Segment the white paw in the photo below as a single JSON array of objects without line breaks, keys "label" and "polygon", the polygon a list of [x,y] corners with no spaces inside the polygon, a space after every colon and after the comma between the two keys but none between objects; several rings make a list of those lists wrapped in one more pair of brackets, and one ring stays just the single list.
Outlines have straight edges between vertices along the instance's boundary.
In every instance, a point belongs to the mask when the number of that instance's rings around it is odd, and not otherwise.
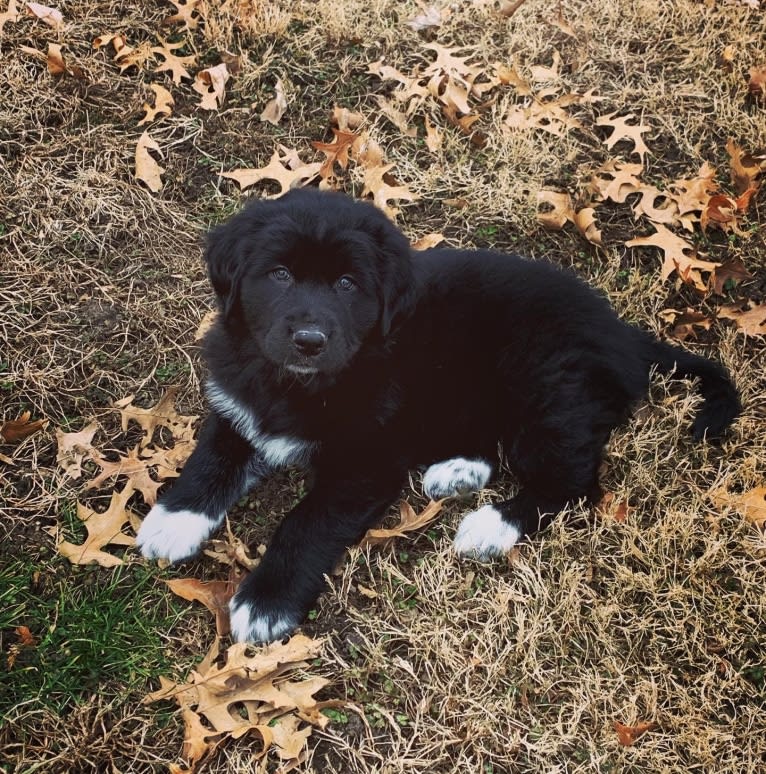
[{"label": "white paw", "polygon": [[492,471],[491,466],[483,460],[456,457],[430,466],[426,471],[423,477],[423,487],[425,495],[433,499],[439,499],[470,491],[478,491],[484,487],[491,477]]},{"label": "white paw", "polygon": [[483,560],[506,553],[518,542],[521,536],[520,530],[515,526],[503,520],[501,513],[491,505],[487,505],[465,516],[458,529],[454,542],[455,551],[460,555],[469,556]]},{"label": "white paw", "polygon": [[239,603],[236,596],[229,602],[231,639],[237,642],[259,642],[266,643],[281,639],[292,632],[301,622],[285,611],[274,611],[270,613],[263,610],[259,610],[250,602],[246,601]]},{"label": "white paw", "polygon": [[201,545],[217,527],[220,522],[212,520],[204,514],[186,510],[178,511],[168,511],[162,504],[156,504],[142,522],[135,542],[144,557],[152,559],[164,558],[172,562],[177,562],[190,557],[197,553]]}]

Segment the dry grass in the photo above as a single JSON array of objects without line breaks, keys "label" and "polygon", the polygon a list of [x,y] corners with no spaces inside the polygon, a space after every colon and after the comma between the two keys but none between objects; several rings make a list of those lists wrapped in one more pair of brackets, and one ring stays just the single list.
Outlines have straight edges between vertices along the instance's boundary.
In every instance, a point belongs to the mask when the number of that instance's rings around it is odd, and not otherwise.
[{"label": "dry grass", "polygon": [[[195,329],[212,302],[199,257],[202,232],[234,211],[246,197],[219,172],[266,163],[279,142],[313,160],[310,141],[329,139],[328,115],[335,104],[362,111],[400,181],[422,197],[404,208],[398,221],[411,237],[441,230],[456,245],[494,246],[571,265],[606,292],[625,318],[663,334],[659,310],[688,305],[709,312],[723,301],[660,280],[657,256],[624,248],[624,241],[650,229],[634,221],[628,205],[598,208],[605,248],[597,251],[570,229],[551,234],[536,223],[536,194],[543,186],[578,191],[594,169],[631,146],[607,150],[594,118],[618,110],[651,125],[644,178],[664,187],[710,161],[726,182],[726,138],[754,151],[766,139],[766,106],[747,96],[746,71],[766,61],[766,15],[742,3],[647,0],[527,2],[508,20],[489,2],[457,2],[440,29],[418,34],[403,23],[421,10],[415,1],[261,2],[243,0],[209,3],[208,22],[187,35],[187,51],[209,66],[226,50],[244,56],[220,112],[202,112],[189,85],[175,86],[148,68],[120,73],[109,49],[93,50],[94,36],[120,31],[131,45],[155,44],[170,3],[61,2],[68,26],[58,32],[24,15],[4,25],[0,49],[0,420],[27,409],[71,430],[97,415],[105,442],[124,451],[135,440],[120,432],[109,403],[133,392],[142,405],[153,405],[167,385],[178,385],[186,413],[203,412]],[[765,483],[766,355],[762,339],[745,339],[720,321],[692,347],[726,362],[744,395],[745,414],[722,445],[691,445],[686,429],[698,397],[661,380],[634,420],[613,437],[606,458],[604,486],[632,506],[624,523],[576,510],[505,561],[489,566],[456,560],[449,539],[467,503],[453,503],[441,523],[413,542],[376,552],[354,551],[305,631],[329,637],[320,671],[334,680],[327,696],[347,698],[350,707],[312,739],[304,771],[373,774],[408,772],[760,772],[765,765],[766,657],[766,541],[739,513],[715,507],[707,494],[719,486],[742,491]],[[142,707],[139,697],[155,685],[141,669],[187,671],[205,651],[212,635],[210,621],[178,608],[134,558],[117,584],[111,570],[75,571],[56,556],[54,531],[71,529],[71,509],[80,486],[59,478],[51,434],[38,434],[17,447],[1,447],[14,464],[0,463],[0,574],[9,591],[0,614],[0,644],[5,660],[17,625],[36,622],[42,655],[64,634],[46,630],[46,619],[65,621],[68,600],[84,619],[109,596],[155,610],[164,624],[137,629],[128,647],[136,668],[109,663],[58,712],[43,694],[18,695],[40,663],[22,658],[0,682],[0,770],[7,772],[156,772],[175,759],[182,730],[168,708]],[[560,57],[558,75],[534,86],[565,94],[593,89],[602,101],[572,108],[583,128],[562,134],[503,129],[504,116],[519,97],[506,87],[481,112],[486,147],[479,149],[445,122],[435,102],[426,102],[411,121],[421,129],[424,116],[443,129],[443,148],[432,155],[418,139],[404,138],[380,112],[375,99],[393,88],[366,71],[380,57],[406,74],[430,60],[425,41],[461,48],[476,63],[515,62],[523,75]],[[751,210],[752,237],[696,236],[713,261],[741,258],[754,276],[735,295],[762,302],[766,286],[763,191]],[[162,149],[165,188],[154,195],[133,178],[133,155],[152,82],[168,85],[177,100],[174,114],[148,127]],[[285,477],[258,496],[258,520],[233,525],[252,541],[265,540],[300,484]],[[47,50],[48,42],[61,42],[66,60],[83,68],[85,78],[55,77],[21,46]],[[255,770],[247,743],[224,748],[204,771]],[[258,120],[280,77],[290,105],[277,128]],[[629,748],[619,745],[613,722],[658,724]],[[217,570],[201,559],[183,573],[209,576]],[[359,194],[361,177],[353,169],[341,183]],[[55,663],[63,678],[76,666],[64,655]],[[575,35],[550,22],[560,11]]]}]

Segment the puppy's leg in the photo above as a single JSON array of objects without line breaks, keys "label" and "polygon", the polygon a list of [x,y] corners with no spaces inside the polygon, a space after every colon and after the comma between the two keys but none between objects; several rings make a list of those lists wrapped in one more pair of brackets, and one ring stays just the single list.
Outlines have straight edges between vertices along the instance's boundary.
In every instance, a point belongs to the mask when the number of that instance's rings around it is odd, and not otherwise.
[{"label": "puppy's leg", "polygon": [[506,501],[487,505],[466,515],[458,528],[454,542],[455,551],[459,554],[484,560],[506,553],[522,538],[545,528],[567,504],[585,497],[596,500],[598,491],[598,470],[602,447],[607,437],[602,433],[576,433],[570,425],[554,432],[533,429],[510,444],[515,452],[510,464],[521,482],[521,489],[515,497]]},{"label": "puppy's leg", "polygon": [[212,413],[205,422],[197,445],[185,465],[178,480],[151,510],[139,528],[136,544],[146,558],[163,558],[176,563],[197,553],[201,545],[222,522],[227,511],[245,491],[255,485],[270,472],[269,468],[255,453],[251,445],[236,432],[228,421]]},{"label": "puppy's leg", "polygon": [[481,457],[475,458],[455,457],[430,465],[423,475],[423,488],[424,494],[432,499],[438,499],[478,491],[486,486],[494,472],[494,464],[487,458]]},{"label": "puppy's leg", "polygon": [[272,641],[288,634],[301,622],[325,586],[324,576],[331,574],[347,548],[357,542],[369,528],[379,521],[401,490],[407,472],[403,469],[381,480],[379,471],[375,477],[336,478],[332,476],[323,478],[320,470],[314,489],[284,518],[276,531],[259,565],[244,579],[230,604],[232,638],[237,641]]}]

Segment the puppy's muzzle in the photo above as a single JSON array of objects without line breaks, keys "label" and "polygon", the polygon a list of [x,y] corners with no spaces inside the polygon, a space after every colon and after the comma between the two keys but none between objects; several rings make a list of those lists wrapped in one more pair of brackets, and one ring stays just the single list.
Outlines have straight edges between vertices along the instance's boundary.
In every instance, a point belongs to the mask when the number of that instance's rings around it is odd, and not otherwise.
[{"label": "puppy's muzzle", "polygon": [[296,348],[301,355],[309,357],[319,355],[324,349],[327,342],[327,335],[318,329],[301,329],[294,332],[293,337],[293,342]]}]

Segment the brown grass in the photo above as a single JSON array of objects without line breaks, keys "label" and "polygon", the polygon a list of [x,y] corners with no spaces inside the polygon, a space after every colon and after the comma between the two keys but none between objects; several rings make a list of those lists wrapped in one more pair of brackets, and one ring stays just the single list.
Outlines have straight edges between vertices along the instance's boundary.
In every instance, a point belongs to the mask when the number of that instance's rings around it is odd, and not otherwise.
[{"label": "brown grass", "polygon": [[[199,258],[202,232],[234,211],[246,197],[218,173],[242,166],[263,166],[279,142],[314,160],[310,141],[330,139],[328,116],[335,104],[362,111],[400,181],[422,197],[403,208],[398,222],[411,237],[441,230],[453,245],[495,246],[572,266],[606,293],[625,318],[665,335],[658,311],[689,305],[708,313],[732,297],[762,301],[766,287],[763,191],[750,211],[751,236],[695,235],[712,261],[741,258],[755,277],[724,300],[660,280],[657,254],[624,248],[624,241],[652,230],[633,219],[629,206],[603,205],[596,210],[605,248],[596,250],[571,229],[545,233],[536,221],[536,194],[545,186],[577,192],[602,162],[631,150],[626,143],[609,152],[594,118],[618,110],[651,125],[644,178],[664,187],[710,161],[727,184],[727,137],[754,152],[766,139],[766,105],[747,95],[747,70],[766,61],[766,14],[743,3],[648,0],[525,2],[511,18],[502,18],[493,2],[458,2],[440,29],[418,34],[403,23],[421,10],[416,2],[340,0],[333,2],[209,2],[208,22],[187,35],[188,50],[209,66],[226,50],[244,57],[220,112],[201,112],[194,92],[146,69],[118,72],[111,48],[92,49],[93,37],[118,30],[135,46],[172,33],[160,24],[173,5],[101,1],[59,4],[68,25],[58,32],[23,14],[0,37],[0,421],[27,409],[69,429],[80,429],[92,415],[101,420],[105,442],[125,451],[131,439],[120,433],[110,403],[131,393],[149,406],[173,383],[188,414],[205,411],[198,386],[204,372],[192,336],[213,300]],[[725,361],[743,394],[746,412],[722,445],[692,445],[686,430],[698,398],[686,388],[659,380],[650,400],[610,442],[603,486],[631,504],[626,522],[577,510],[504,561],[488,566],[456,560],[449,548],[455,525],[474,502],[452,503],[438,526],[412,541],[379,551],[354,552],[304,631],[329,637],[320,672],[334,680],[328,696],[348,699],[347,715],[313,736],[302,771],[376,774],[404,772],[760,772],[765,764],[766,541],[735,510],[715,508],[707,494],[719,486],[742,491],[765,483],[766,355],[762,339],[746,339],[720,320],[691,347]],[[545,84],[560,94],[593,90],[602,100],[572,108],[583,128],[557,136],[541,131],[506,132],[502,119],[519,96],[500,88],[479,121],[488,143],[480,150],[445,121],[435,103],[425,103],[411,121],[421,129],[425,114],[445,133],[442,149],[431,155],[420,141],[403,137],[379,111],[376,99],[393,88],[366,71],[380,57],[407,74],[429,61],[426,40],[472,52],[474,63],[516,62],[523,76],[560,55],[559,75]],[[0,765],[5,772],[158,771],[176,758],[182,728],[167,708],[141,707],[139,697],[157,684],[127,676],[57,715],[37,696],[10,706],[0,688]],[[55,533],[81,484],[60,480],[51,432],[0,450],[14,460],[0,469],[0,569],[21,553],[47,569],[36,591],[43,601],[77,594],[82,580],[55,553]],[[174,114],[148,126],[162,149],[164,189],[154,195],[133,178],[133,155],[152,82],[168,85],[177,101]],[[191,614],[156,638],[182,675],[204,654],[213,632],[209,619]],[[298,484],[286,476],[257,497],[260,522],[234,521],[234,530],[254,542],[267,540],[275,517],[290,504]],[[46,50],[49,42],[61,42],[66,61],[82,68],[86,77],[54,76],[21,46]],[[203,771],[256,771],[246,742],[223,748]],[[277,128],[257,119],[281,77],[290,107]],[[618,743],[614,722],[658,724],[629,748]],[[347,191],[361,193],[361,176],[354,169],[340,181]],[[213,575],[218,569],[200,559],[185,574]],[[571,36],[549,21],[560,12],[576,33]],[[104,584],[112,571],[97,569],[87,582]],[[511,478],[479,499],[493,499],[513,483]],[[15,635],[2,631],[3,658]]]}]

